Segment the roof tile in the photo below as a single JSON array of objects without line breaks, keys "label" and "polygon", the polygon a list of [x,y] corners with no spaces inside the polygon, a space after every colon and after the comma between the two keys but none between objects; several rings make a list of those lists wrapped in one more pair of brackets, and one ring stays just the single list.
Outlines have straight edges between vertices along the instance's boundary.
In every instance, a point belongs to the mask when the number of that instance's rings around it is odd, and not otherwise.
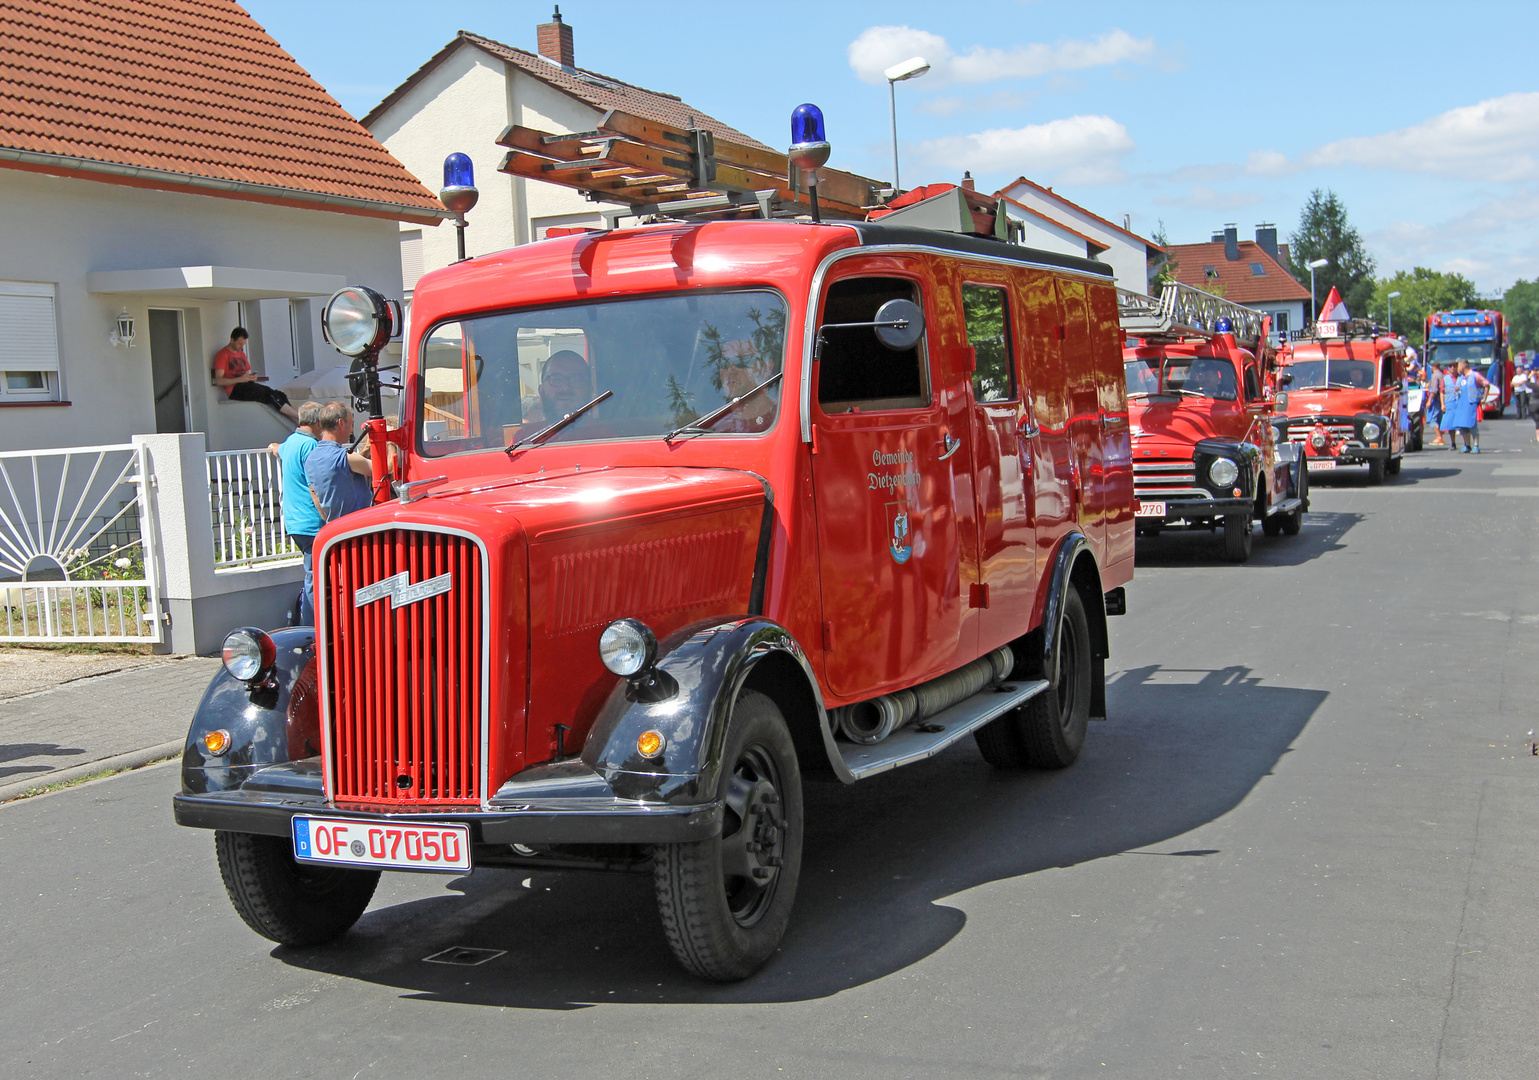
[{"label": "roof tile", "polygon": [[0,5],[0,147],[398,206],[413,216],[444,214],[438,200],[399,163],[233,0],[14,0]]},{"label": "roof tile", "polygon": [[[1194,244],[1170,245],[1167,250],[1176,267],[1176,280],[1200,289],[1209,289],[1210,285],[1204,267],[1213,266],[1227,299],[1241,304],[1310,300],[1309,290],[1298,283],[1285,268],[1254,241],[1239,240],[1239,259],[1231,262],[1225,257],[1225,243],[1221,240]],[[1267,272],[1262,276],[1254,276],[1250,265],[1253,261],[1261,263]]]}]

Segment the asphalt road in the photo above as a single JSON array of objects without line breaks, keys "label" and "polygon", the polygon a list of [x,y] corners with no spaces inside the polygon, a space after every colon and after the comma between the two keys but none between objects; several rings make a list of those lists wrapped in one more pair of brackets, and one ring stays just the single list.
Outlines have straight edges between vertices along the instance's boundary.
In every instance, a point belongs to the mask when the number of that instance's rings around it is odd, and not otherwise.
[{"label": "asphalt road", "polygon": [[[968,742],[933,761],[854,786],[813,788],[805,876],[791,935],[766,971],[740,986],[705,986],[682,975],[668,956],[645,879],[484,871],[464,878],[389,875],[357,929],[337,945],[305,953],[273,947],[246,929],[223,896],[209,834],[173,827],[168,802],[177,775],[161,766],[0,808],[0,1074],[29,1076],[537,1077],[1083,1077],[1530,1078],[1539,1070],[1539,928],[1531,914],[1539,886],[1539,758],[1528,753],[1539,677],[1539,453],[1527,421],[1486,424],[1486,455],[1420,454],[1381,489],[1342,474],[1315,484],[1314,511],[1297,539],[1257,539],[1249,565],[1222,565],[1218,537],[1167,535],[1143,546],[1126,617],[1114,621],[1110,722],[1095,724],[1083,759],[1062,774],[995,774]],[[475,968],[423,962],[451,945],[506,951]]]}]

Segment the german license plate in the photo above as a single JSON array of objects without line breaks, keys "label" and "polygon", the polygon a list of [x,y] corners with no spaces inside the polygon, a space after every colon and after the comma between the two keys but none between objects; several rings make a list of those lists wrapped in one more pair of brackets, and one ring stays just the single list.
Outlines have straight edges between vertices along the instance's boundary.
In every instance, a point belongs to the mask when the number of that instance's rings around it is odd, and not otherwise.
[{"label": "german license plate", "polygon": [[469,826],[457,824],[390,824],[356,820],[295,816],[292,820],[293,849],[295,860],[348,866],[451,871],[465,871],[471,869]]},{"label": "german license plate", "polygon": [[1312,471],[1328,471],[1333,470],[1337,467],[1337,463],[1334,459],[1314,458],[1308,458],[1307,461],[1308,468]]},{"label": "german license plate", "polygon": [[1135,514],[1136,517],[1165,517],[1167,507],[1165,501],[1142,501]]}]

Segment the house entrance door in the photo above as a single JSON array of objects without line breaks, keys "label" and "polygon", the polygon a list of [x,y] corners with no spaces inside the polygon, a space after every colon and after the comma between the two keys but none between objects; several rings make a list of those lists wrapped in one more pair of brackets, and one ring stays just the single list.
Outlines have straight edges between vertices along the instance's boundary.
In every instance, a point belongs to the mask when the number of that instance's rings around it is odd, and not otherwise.
[{"label": "house entrance door", "polygon": [[184,376],[184,357],[181,312],[176,310],[150,309],[149,315],[150,347],[156,428],[156,433],[182,433],[187,431],[187,405]]}]

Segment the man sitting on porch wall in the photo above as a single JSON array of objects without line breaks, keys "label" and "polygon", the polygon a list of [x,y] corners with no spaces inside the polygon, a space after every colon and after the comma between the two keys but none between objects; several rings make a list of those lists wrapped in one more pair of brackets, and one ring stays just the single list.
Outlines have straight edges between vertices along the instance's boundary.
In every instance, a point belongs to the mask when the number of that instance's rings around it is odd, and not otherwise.
[{"label": "man sitting on porch wall", "polygon": [[303,553],[304,577],[297,610],[299,625],[314,625],[312,548],[315,537],[323,523],[311,493],[304,463],[317,444],[321,406],[319,402],[307,401],[298,407],[298,427],[282,444],[269,444],[269,452],[279,459],[281,467],[281,505],[284,530]]},{"label": "man sitting on porch wall", "polygon": [[259,376],[252,372],[245,350],[249,335],[245,327],[237,326],[232,330],[229,344],[216,353],[213,363],[213,385],[225,388],[229,397],[234,400],[252,401],[267,405],[276,410],[291,421],[297,421],[297,413],[286,395],[269,387],[258,384]]}]

